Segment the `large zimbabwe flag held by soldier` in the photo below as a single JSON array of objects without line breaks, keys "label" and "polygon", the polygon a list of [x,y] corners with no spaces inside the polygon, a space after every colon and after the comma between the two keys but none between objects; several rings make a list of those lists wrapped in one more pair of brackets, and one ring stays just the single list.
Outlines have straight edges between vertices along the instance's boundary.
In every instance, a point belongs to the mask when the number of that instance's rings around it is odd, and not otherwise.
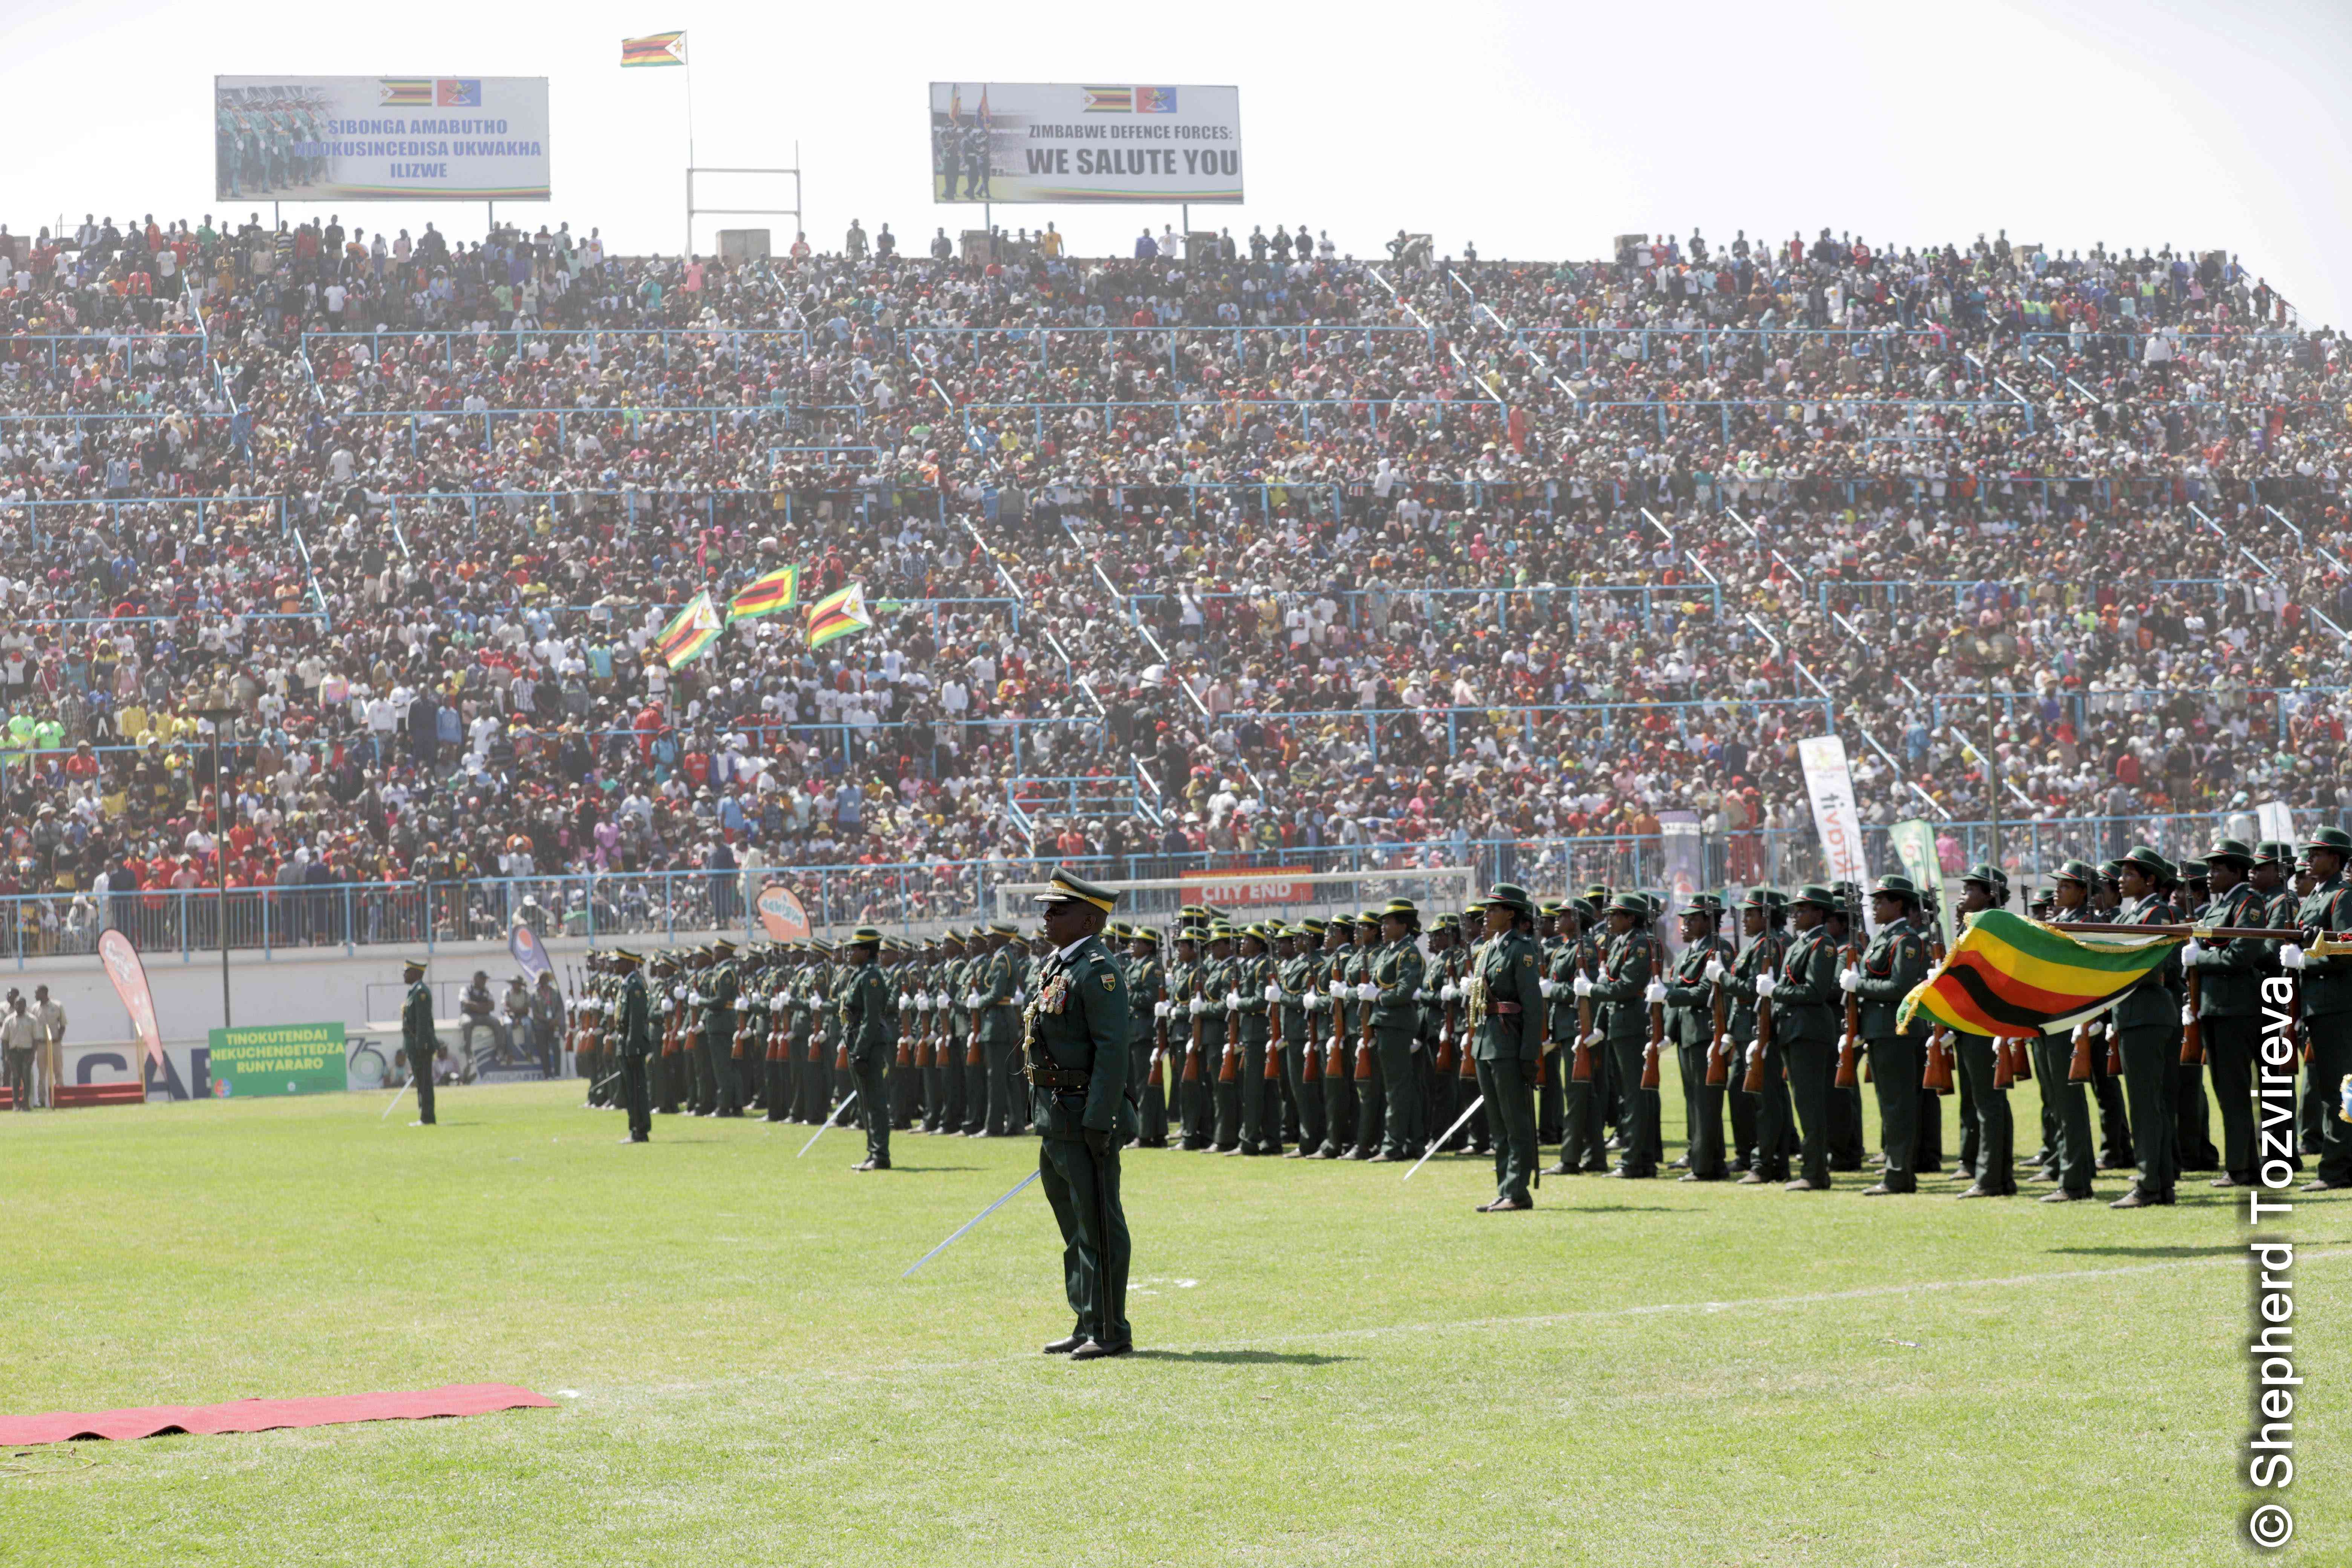
[{"label": "large zimbabwe flag held by soldier", "polygon": [[1979,911],[1939,967],[1907,996],[1898,1015],[1898,1026],[1906,1028],[1916,1009],[1957,1030],[1979,1036],[2015,1037],[2063,1031],[2104,1011],[2165,960],[2186,939],[2180,934],[2153,932],[2145,937],[2074,934],[2002,910]]}]

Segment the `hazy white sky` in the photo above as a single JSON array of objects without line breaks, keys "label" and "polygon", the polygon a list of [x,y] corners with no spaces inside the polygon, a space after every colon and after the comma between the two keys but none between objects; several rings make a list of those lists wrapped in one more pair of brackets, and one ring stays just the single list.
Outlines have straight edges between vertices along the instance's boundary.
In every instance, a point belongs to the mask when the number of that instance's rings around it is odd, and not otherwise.
[{"label": "hazy white sky", "polygon": [[[2352,81],[2352,3],[2125,4],[2103,0],[1926,5],[1686,1],[1653,7],[1454,0],[1443,5],[1103,6],[1040,0],[1012,8],[922,1],[784,7],[673,0],[502,5],[412,0],[388,8],[245,0],[226,9],[145,0],[0,1],[0,102],[16,134],[0,185],[0,218],[20,232],[88,211],[194,217],[211,206],[210,84],[215,73],[548,75],[556,200],[511,207],[513,217],[599,226],[622,250],[676,250],[683,233],[684,72],[619,70],[621,37],[681,27],[689,31],[698,156],[708,165],[803,162],[811,236],[832,247],[852,215],[914,239],[962,216],[930,204],[923,89],[930,79],[1214,81],[1240,86],[1250,200],[1240,208],[1194,209],[1194,226],[1308,223],[1361,256],[1402,225],[1496,256],[1600,256],[1616,232],[1701,229],[1711,238],[1851,228],[1880,246],[1967,240],[1995,228],[2053,246],[2227,246],[2303,309],[2306,323],[2352,320],[2352,153],[2344,84]],[[999,208],[1007,226],[1054,219],[1087,253],[1127,248],[1139,225],[1173,220],[1173,209]],[[478,235],[481,207],[347,209],[344,221]]]}]

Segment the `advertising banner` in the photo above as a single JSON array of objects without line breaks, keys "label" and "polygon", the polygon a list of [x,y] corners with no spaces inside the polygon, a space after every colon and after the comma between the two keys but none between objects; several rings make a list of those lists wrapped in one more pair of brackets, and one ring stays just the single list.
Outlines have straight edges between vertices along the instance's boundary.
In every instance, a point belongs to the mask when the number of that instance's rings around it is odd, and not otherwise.
[{"label": "advertising banner", "polygon": [[538,934],[520,919],[517,919],[509,929],[509,953],[526,979],[534,984],[540,975],[551,970],[552,963]]},{"label": "advertising banner", "polygon": [[120,929],[110,929],[100,936],[98,952],[109,978],[124,1006],[137,1037],[142,1043],[149,1064],[160,1065],[164,1058],[158,1020],[150,985],[138,952],[129,938]]},{"label": "advertising banner", "polygon": [[1070,203],[1237,204],[1243,200],[1243,160],[1237,89],[1230,86],[933,82],[929,90],[935,202],[946,203]]},{"label": "advertising banner", "polygon": [[1221,907],[1248,907],[1312,901],[1317,885],[1304,879],[1311,875],[1311,868],[1271,868],[1256,872],[1181,872],[1184,901]]},{"label": "advertising banner", "polygon": [[1948,900],[1944,900],[1942,873],[1936,851],[1934,829],[1925,820],[1914,818],[1895,823],[1889,830],[1890,842],[1900,859],[1905,872],[1918,888],[1935,892],[1938,906],[1937,920],[1948,946],[1954,939],[1954,915]]},{"label": "advertising banner", "polygon": [[551,195],[548,82],[544,77],[215,77],[216,198],[223,200],[546,200]]},{"label": "advertising banner", "polygon": [[762,888],[758,894],[755,905],[762,925],[772,942],[803,941],[810,934],[811,927],[803,907],[796,894],[782,886],[772,884]]},{"label": "advertising banner", "polygon": [[1865,883],[1867,877],[1866,861],[1848,759],[1842,741],[1834,734],[1800,740],[1800,759],[1824,858],[1824,868],[1830,879]]},{"label": "advertising banner", "polygon": [[345,1026],[341,1022],[210,1030],[209,1035],[210,1090],[215,1098],[341,1091],[346,1089]]}]

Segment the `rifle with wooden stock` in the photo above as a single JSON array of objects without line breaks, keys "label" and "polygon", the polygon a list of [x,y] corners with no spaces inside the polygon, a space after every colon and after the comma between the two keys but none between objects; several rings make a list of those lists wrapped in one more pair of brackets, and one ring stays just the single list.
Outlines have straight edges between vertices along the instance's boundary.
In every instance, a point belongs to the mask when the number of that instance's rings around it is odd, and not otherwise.
[{"label": "rifle with wooden stock", "polygon": [[[1766,1079],[1765,1059],[1771,1043],[1771,1008],[1769,994],[1757,996],[1755,1037],[1742,1087],[1744,1091],[1752,1094],[1763,1092]],[[1777,986],[1779,958],[1772,931],[1768,927],[1756,940],[1764,946],[1764,954],[1757,971],[1759,976],[1767,976]]]},{"label": "rifle with wooden stock", "polygon": [[1727,1088],[1729,1057],[1728,1023],[1730,1004],[1728,967],[1723,964],[1721,952],[1711,952],[1709,962],[1724,971],[1724,978],[1711,982],[1711,1036],[1706,1057],[1706,1085],[1712,1088]]},{"label": "rifle with wooden stock", "polygon": [[[1592,1082],[1591,1041],[1594,1022],[1593,1006],[1589,994],[1576,995],[1577,1019],[1577,1037],[1572,1049],[1570,1070],[1570,1082],[1588,1083]],[[1591,956],[1583,950],[1580,938],[1580,948],[1572,966],[1573,976],[1589,982],[1593,977],[1586,973]]]}]

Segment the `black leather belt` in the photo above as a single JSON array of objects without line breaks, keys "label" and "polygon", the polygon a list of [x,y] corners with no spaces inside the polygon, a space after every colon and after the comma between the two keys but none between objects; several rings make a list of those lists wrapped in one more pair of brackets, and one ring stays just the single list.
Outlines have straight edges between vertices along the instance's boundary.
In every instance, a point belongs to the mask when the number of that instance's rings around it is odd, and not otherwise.
[{"label": "black leather belt", "polygon": [[1506,1016],[1523,1014],[1524,1009],[1521,1004],[1511,1002],[1498,1002],[1492,1005],[1492,1010],[1497,1015]]},{"label": "black leather belt", "polygon": [[1090,1084],[1090,1074],[1078,1071],[1033,1066],[1027,1069],[1030,1081],[1039,1087],[1058,1090],[1085,1090]]}]

